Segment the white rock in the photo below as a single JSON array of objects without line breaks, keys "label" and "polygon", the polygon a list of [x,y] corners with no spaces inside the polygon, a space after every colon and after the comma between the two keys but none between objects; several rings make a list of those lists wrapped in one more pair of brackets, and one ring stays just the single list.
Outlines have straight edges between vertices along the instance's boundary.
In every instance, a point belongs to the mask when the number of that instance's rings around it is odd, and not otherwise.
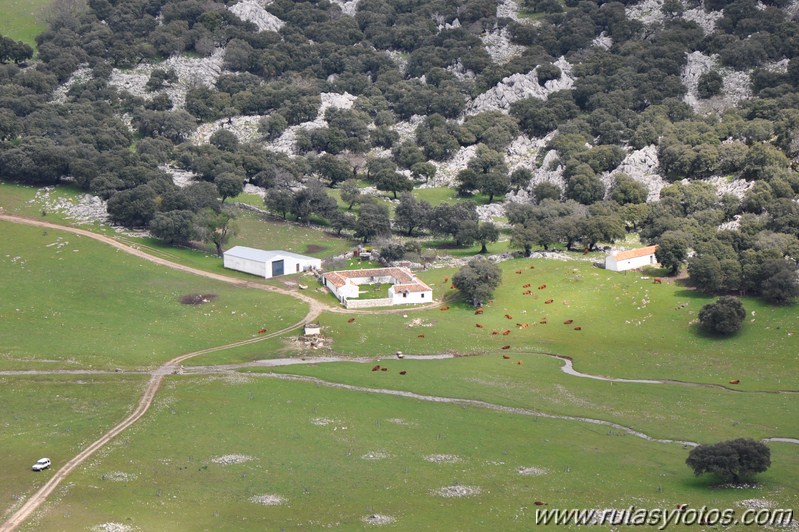
[{"label": "white rock", "polygon": [[683,19],[697,23],[703,30],[706,34],[710,34],[714,32],[718,20],[723,17],[723,13],[720,11],[716,11],[706,12],[701,6],[686,10],[682,14]]},{"label": "white rock", "polygon": [[176,186],[183,188],[197,181],[197,176],[192,172],[184,170],[167,165],[162,165],[158,168],[171,176],[173,181]]},{"label": "white rock", "polygon": [[496,29],[482,35],[481,39],[491,59],[496,63],[502,64],[519,55],[525,50],[525,47],[511,43],[510,34],[507,28],[503,28],[498,30]]},{"label": "white rock", "polygon": [[652,145],[636,150],[627,155],[620,165],[612,173],[623,173],[627,174],[634,179],[644,184],[648,189],[648,196],[647,201],[655,201],[659,200],[661,189],[667,184],[659,174],[659,163],[656,145]]},{"label": "white rock", "polygon": [[[743,100],[752,97],[751,88],[750,71],[742,72],[719,66],[717,55],[708,56],[697,51],[687,54],[687,61],[680,76],[687,90],[684,100],[697,114],[705,114],[710,112],[721,113],[734,107]],[[723,87],[720,95],[705,99],[700,99],[698,93],[698,86],[699,78],[705,73],[716,69],[723,78]],[[775,69],[781,68],[780,63],[773,63]]]},{"label": "white rock", "polygon": [[262,4],[256,0],[241,0],[229,8],[229,11],[233,13],[242,20],[252,22],[258,27],[259,31],[270,31],[277,32],[286,23],[274,15],[265,10]]},{"label": "white rock", "polygon": [[545,100],[551,92],[571,89],[575,79],[571,76],[572,66],[562,56],[554,64],[560,68],[561,74],[560,79],[547,81],[543,87],[539,84],[536,72],[537,68],[525,74],[517,73],[505,78],[493,88],[478,96],[471,102],[467,104],[466,115],[471,115],[490,110],[498,110],[507,112],[511,104],[520,100],[532,97]]},{"label": "white rock", "polygon": [[509,18],[517,22],[526,23],[530,23],[529,19],[524,19],[519,16],[519,6],[517,0],[499,0],[498,2],[496,14],[497,18]]},{"label": "white rock", "polygon": [[607,50],[611,48],[613,43],[612,37],[608,36],[604,30],[600,35],[593,39],[592,44],[593,46]]},{"label": "white rock", "polygon": [[663,0],[644,0],[636,4],[625,7],[625,10],[627,18],[637,20],[647,25],[660,24],[665,20],[665,16],[661,10],[663,4]]},{"label": "white rock", "polygon": [[145,86],[151,74],[155,69],[174,70],[178,78],[177,82],[170,84],[163,90],[171,99],[176,109],[182,108],[185,104],[186,93],[189,88],[199,85],[212,87],[222,72],[224,49],[219,48],[208,58],[189,58],[182,56],[172,56],[160,64],[142,64],[130,70],[113,69],[109,83],[120,90],[124,90],[135,96],[151,100],[156,93],[146,91]]},{"label": "white rock", "polygon": [[340,6],[342,13],[349,16],[355,16],[357,10],[357,6],[360,0],[330,0],[334,3]]},{"label": "white rock", "polygon": [[92,69],[85,65],[81,65],[81,67],[76,70],[65,83],[59,86],[53,91],[52,100],[53,103],[65,103],[67,99],[67,94],[71,87],[77,83],[82,83],[92,79]]}]

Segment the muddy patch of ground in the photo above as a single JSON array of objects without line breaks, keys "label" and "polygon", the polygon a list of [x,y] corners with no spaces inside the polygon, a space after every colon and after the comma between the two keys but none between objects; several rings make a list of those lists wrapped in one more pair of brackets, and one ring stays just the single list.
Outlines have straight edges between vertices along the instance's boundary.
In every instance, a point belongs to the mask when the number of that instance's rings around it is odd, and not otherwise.
[{"label": "muddy patch of ground", "polygon": [[181,297],[180,300],[181,303],[187,305],[200,305],[204,303],[208,303],[217,299],[219,295],[215,294],[188,294]]},{"label": "muddy patch of ground", "polygon": [[306,254],[317,253],[324,251],[328,249],[327,247],[313,244],[307,244],[305,252]]}]

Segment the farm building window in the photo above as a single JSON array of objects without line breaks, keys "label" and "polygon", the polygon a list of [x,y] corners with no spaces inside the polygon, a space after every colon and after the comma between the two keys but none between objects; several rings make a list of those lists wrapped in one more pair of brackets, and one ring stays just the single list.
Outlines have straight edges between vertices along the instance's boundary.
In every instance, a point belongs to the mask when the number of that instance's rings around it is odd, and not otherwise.
[{"label": "farm building window", "polygon": [[406,298],[407,298],[408,294],[408,291],[404,291],[403,293],[403,297]]}]

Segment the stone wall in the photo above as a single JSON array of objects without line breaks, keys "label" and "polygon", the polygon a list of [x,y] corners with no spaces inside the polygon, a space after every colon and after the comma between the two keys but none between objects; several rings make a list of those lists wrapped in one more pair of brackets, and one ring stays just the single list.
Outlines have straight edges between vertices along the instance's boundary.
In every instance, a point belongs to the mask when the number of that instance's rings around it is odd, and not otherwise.
[{"label": "stone wall", "polygon": [[352,309],[371,308],[377,307],[392,306],[392,298],[382,298],[378,299],[345,299],[345,308]]}]

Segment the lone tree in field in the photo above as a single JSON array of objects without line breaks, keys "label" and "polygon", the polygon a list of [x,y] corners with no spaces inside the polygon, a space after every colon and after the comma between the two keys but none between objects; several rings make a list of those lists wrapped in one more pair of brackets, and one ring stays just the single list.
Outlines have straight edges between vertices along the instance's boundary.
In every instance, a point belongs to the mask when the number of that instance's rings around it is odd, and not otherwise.
[{"label": "lone tree in field", "polygon": [[766,471],[771,465],[769,447],[762,443],[751,439],[740,439],[725,441],[711,445],[700,445],[691,450],[685,463],[694,470],[696,477],[706,473],[713,473],[719,476],[722,480],[738,483],[751,478],[754,474]]},{"label": "lone tree in field", "polygon": [[746,312],[742,304],[738,298],[731,296],[722,296],[714,303],[703,306],[699,313],[699,319],[701,327],[709,332],[726,335],[733,334],[739,330],[746,316]]},{"label": "lone tree in field", "polygon": [[501,269],[495,264],[482,257],[475,257],[465,266],[454,275],[452,280],[453,284],[474,307],[480,306],[490,298],[495,288],[500,284],[501,278]]}]

